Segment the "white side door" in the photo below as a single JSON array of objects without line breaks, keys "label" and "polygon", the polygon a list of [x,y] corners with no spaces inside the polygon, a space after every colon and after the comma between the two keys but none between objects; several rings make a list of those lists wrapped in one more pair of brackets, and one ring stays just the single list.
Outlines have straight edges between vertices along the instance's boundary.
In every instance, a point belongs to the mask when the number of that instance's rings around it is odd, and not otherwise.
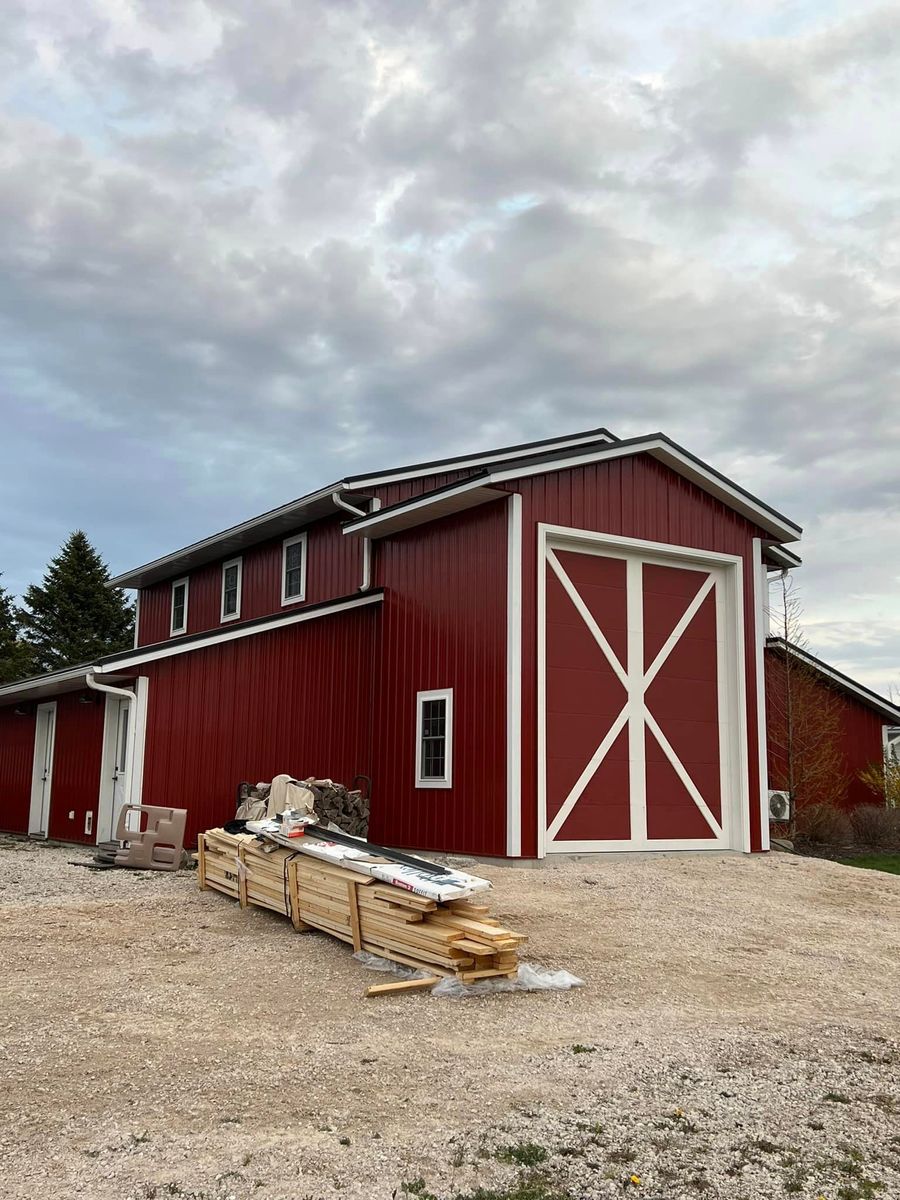
[{"label": "white side door", "polygon": [[30,836],[48,837],[55,743],[56,701],[38,705],[36,712],[35,740],[31,799],[28,830]]},{"label": "white side door", "polygon": [[101,790],[97,834],[98,843],[114,839],[121,808],[128,801],[125,792],[127,776],[129,744],[129,725],[132,718],[130,701],[124,697],[106,695],[105,731]]}]

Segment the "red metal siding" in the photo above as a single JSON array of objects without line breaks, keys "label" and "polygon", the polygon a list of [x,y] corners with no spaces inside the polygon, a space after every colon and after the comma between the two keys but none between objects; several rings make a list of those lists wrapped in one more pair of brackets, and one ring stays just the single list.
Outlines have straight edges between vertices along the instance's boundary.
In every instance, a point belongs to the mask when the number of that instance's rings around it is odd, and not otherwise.
[{"label": "red metal siding", "polygon": [[0,831],[26,834],[30,805],[36,719],[33,709],[28,715],[16,715],[13,706],[0,708]]},{"label": "red metal siding", "polygon": [[522,797],[522,852],[526,857],[537,854],[536,796],[537,792],[537,675],[535,651],[537,641],[536,592],[537,522],[545,523],[737,555],[743,558],[748,747],[751,844],[753,850],[761,849],[760,825],[753,799],[759,792],[755,674],[754,577],[752,538],[767,536],[761,529],[648,455],[634,456],[504,483],[505,490],[521,492],[523,499],[523,564]]},{"label": "red metal siding", "polygon": [[[506,598],[507,504],[499,502],[430,524],[378,544],[376,582],[387,587],[379,652],[375,737],[376,755],[371,837],[400,846],[493,855],[506,854]],[[453,786],[449,789],[415,789],[417,691],[453,688],[454,732]]]},{"label": "red metal siding", "polygon": [[[341,517],[336,516],[310,526],[308,531],[305,603],[310,604],[351,594],[360,586],[362,567],[362,545],[360,539],[343,536]],[[247,620],[286,611],[297,606],[281,606],[283,537],[255,545],[243,553],[241,608],[240,619]],[[189,576],[188,634],[220,627],[222,569],[225,558],[191,572]],[[171,579],[146,588],[141,591],[139,646],[169,639],[170,624]]]},{"label": "red metal siding", "polygon": [[[92,811],[95,831],[99,793],[105,704],[103,695],[89,691],[84,693],[68,693],[57,697],[55,744],[48,836],[53,839],[91,843],[96,842],[96,832],[85,835],[85,814]],[[82,704],[82,695],[88,701]]]},{"label": "red metal siding", "polygon": [[198,832],[233,817],[237,785],[242,781],[268,780],[282,771],[301,777],[325,774],[348,784],[359,773],[371,775],[370,743],[374,640],[379,614],[375,606],[264,633],[141,666],[138,671],[149,678],[143,803],[188,807],[188,839],[193,843]]},{"label": "red metal siding", "polygon": [[[858,773],[872,763],[882,763],[884,751],[883,738],[885,719],[870,707],[805,671],[804,678],[810,680],[812,686],[821,688],[823,696],[829,696],[829,704],[837,703],[840,722],[840,753],[846,788],[842,803],[847,808],[878,802],[871,790],[858,778]],[[767,649],[765,660],[769,735],[768,754],[769,786],[774,789],[787,787],[787,768],[783,752],[779,747],[775,728],[779,719],[772,698],[775,689],[784,690],[784,659],[778,652]]]},{"label": "red metal siding", "polygon": [[377,496],[385,508],[422,494],[468,478],[479,469],[474,467],[395,482],[372,488],[363,488],[366,494]]}]

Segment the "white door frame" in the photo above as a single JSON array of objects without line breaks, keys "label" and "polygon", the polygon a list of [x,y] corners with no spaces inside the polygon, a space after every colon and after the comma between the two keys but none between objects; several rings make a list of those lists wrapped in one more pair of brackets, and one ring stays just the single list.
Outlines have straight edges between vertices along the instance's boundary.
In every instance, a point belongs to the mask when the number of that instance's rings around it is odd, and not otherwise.
[{"label": "white door frame", "polygon": [[124,697],[111,694],[106,695],[99,790],[97,807],[96,840],[98,844],[113,838],[114,799],[113,777],[118,739],[120,705],[125,701],[129,706],[129,726],[126,752],[130,759],[130,772],[126,770],[124,777],[126,789],[130,782],[130,795],[125,794],[123,804],[140,804],[143,784],[143,768],[149,679],[141,675],[135,682],[134,689],[137,701],[136,706]]},{"label": "white door frame", "polygon": [[[49,831],[55,751],[57,701],[51,701],[37,705],[36,712],[31,797],[29,810],[28,831],[29,836],[47,838]],[[42,739],[42,729],[46,729],[47,737]],[[45,715],[49,718],[46,723],[41,719]],[[45,765],[47,769],[47,777],[45,781]]]},{"label": "white door frame", "polygon": [[548,852],[601,853],[609,851],[723,849],[720,841],[712,848],[708,840],[654,840],[603,841],[602,848],[593,842],[553,842],[552,847],[547,833],[546,742],[546,594],[547,548],[556,548],[634,561],[635,557],[663,565],[693,569],[705,567],[721,571],[723,601],[717,601],[725,626],[726,644],[718,656],[720,729],[731,729],[732,737],[721,736],[720,745],[722,821],[727,847],[750,852],[749,784],[744,639],[743,560],[738,556],[560,526],[539,523],[537,563],[537,660],[538,856],[544,858]]}]

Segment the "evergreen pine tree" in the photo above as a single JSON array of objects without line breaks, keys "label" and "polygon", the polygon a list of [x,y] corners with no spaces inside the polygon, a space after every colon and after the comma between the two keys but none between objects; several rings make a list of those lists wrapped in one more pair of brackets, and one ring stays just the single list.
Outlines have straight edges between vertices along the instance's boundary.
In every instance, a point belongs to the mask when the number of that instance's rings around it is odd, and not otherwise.
[{"label": "evergreen pine tree", "polygon": [[21,638],[17,613],[11,598],[4,588],[0,584],[0,684],[13,682],[28,676],[34,670],[33,659],[30,649]]},{"label": "evergreen pine tree", "polygon": [[93,660],[107,654],[132,647],[134,612],[120,590],[107,588],[110,572],[83,532],[77,529],[69,536],[56,557],[51,560],[41,585],[29,585],[23,597],[25,608],[20,611],[20,623],[34,655],[37,670],[46,671]]}]

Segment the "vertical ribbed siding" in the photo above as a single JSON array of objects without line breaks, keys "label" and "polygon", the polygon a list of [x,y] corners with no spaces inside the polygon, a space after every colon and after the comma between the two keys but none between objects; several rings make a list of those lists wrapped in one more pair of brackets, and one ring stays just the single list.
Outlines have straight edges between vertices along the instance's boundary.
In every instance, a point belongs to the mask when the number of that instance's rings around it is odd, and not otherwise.
[{"label": "vertical ribbed siding", "polygon": [[[755,653],[753,537],[768,538],[765,532],[649,455],[639,455],[504,483],[503,489],[523,493],[523,570],[522,797],[522,853],[527,856],[537,854],[537,697],[536,628],[537,522],[737,555],[743,559],[745,651],[749,782],[748,803],[753,807],[759,794]],[[760,830],[755,808],[751,808],[751,847],[760,850]]]},{"label": "vertical ribbed siding", "polygon": [[285,771],[299,777],[328,775],[348,785],[357,773],[371,775],[370,726],[372,647],[379,616],[378,605],[168,658],[138,668],[150,680],[143,802],[188,807],[188,833],[192,844],[198,831],[233,817],[236,787],[243,780],[255,782]]},{"label": "vertical ribbed siding", "polygon": [[[308,527],[305,603],[310,604],[351,594],[360,586],[362,568],[362,544],[360,539],[345,537],[342,532],[342,517],[337,515]],[[248,548],[242,554],[241,621],[282,612],[282,537]],[[222,563],[238,556],[231,554],[189,573],[188,633],[202,632],[221,626]],[[148,645],[169,638],[171,579],[142,589],[139,645]]]},{"label": "vertical ribbed siding", "polygon": [[[797,668],[814,688],[821,689],[822,701],[839,715],[838,745],[841,757],[841,769],[847,783],[843,804],[849,808],[878,801],[873,793],[859,778],[859,772],[874,763],[881,764],[884,754],[884,719],[880,714],[846,693],[840,691],[802,667]],[[779,736],[779,727],[783,730],[784,693],[786,684],[784,655],[776,649],[767,648],[765,655],[769,786],[773,789],[788,789],[788,771],[784,751],[783,736]],[[808,708],[815,694],[813,690],[804,700]]]},{"label": "vertical ribbed siding", "polygon": [[[99,693],[88,691],[57,696],[56,726],[49,826],[49,837],[63,840],[93,843],[96,839],[96,823],[99,792],[105,705],[104,697]],[[90,810],[94,817],[94,833],[84,835],[85,817]]]},{"label": "vertical ribbed siding", "polygon": [[[376,581],[388,589],[382,619],[375,710],[375,800],[371,828],[372,838],[401,846],[495,855],[505,854],[506,822],[506,714],[507,508],[502,501],[421,527],[377,544]],[[453,688],[453,788],[416,789],[415,784],[417,691]]]},{"label": "vertical ribbed siding", "polygon": [[26,715],[16,715],[14,704],[0,709],[0,831],[26,834],[30,804],[36,720],[34,711]]}]

